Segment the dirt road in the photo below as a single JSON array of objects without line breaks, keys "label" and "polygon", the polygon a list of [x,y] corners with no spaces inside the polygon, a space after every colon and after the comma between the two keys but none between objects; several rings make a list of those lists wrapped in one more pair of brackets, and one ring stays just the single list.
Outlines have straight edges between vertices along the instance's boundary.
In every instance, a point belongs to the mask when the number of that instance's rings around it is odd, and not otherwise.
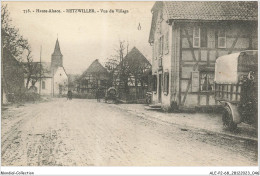
[{"label": "dirt road", "polygon": [[188,129],[182,129],[171,125],[157,123],[119,109],[114,105],[102,103],[98,103],[93,100],[83,100],[75,99],[68,101],[65,99],[55,99],[51,101],[34,104],[26,104],[23,106],[10,106],[6,109],[2,110],[2,145],[2,166],[40,166],[44,165],[53,166],[228,166],[257,165],[257,144],[245,140],[241,140],[230,138],[224,138],[217,135],[194,132]]}]

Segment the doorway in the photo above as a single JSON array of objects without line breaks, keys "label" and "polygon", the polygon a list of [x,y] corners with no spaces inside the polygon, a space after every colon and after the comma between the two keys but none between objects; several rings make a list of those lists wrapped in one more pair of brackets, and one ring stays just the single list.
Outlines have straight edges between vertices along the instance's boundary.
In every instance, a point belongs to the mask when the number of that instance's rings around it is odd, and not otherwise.
[{"label": "doorway", "polygon": [[159,83],[158,87],[159,85],[158,90],[158,102],[161,103],[162,102],[161,98],[162,100],[162,74],[159,74]]}]

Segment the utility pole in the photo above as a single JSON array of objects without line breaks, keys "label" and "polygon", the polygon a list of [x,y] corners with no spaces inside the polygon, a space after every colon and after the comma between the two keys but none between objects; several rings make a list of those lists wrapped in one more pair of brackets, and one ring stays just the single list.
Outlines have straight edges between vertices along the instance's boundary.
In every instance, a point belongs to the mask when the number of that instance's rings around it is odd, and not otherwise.
[{"label": "utility pole", "polygon": [[42,46],[41,44],[40,55],[40,82],[39,93],[41,96],[42,82],[42,72],[41,74],[42,70],[42,65],[41,60],[42,50]]}]

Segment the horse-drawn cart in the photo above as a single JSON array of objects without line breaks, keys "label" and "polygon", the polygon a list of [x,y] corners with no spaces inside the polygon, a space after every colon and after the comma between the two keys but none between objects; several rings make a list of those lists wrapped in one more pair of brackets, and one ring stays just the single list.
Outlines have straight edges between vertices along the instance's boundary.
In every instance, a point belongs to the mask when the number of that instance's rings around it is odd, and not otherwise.
[{"label": "horse-drawn cart", "polygon": [[258,120],[257,110],[258,100],[257,98],[258,94],[258,59],[258,55],[257,51],[244,51],[219,57],[216,61],[215,70],[215,96],[216,100],[220,102],[223,106],[223,112],[222,117],[223,125],[231,130],[235,129],[239,123],[243,122],[248,124],[252,124],[257,126]]},{"label": "horse-drawn cart", "polygon": [[106,92],[105,98],[105,102],[108,102],[110,100],[114,103],[118,103],[117,91],[114,87],[110,87]]}]

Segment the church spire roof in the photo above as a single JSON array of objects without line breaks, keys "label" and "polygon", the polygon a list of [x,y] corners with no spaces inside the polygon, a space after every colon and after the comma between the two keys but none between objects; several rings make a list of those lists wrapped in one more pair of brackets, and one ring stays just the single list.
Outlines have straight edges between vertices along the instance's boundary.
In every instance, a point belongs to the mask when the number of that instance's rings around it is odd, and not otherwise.
[{"label": "church spire roof", "polygon": [[55,48],[53,54],[54,55],[62,55],[60,49],[58,38],[57,37]]}]

